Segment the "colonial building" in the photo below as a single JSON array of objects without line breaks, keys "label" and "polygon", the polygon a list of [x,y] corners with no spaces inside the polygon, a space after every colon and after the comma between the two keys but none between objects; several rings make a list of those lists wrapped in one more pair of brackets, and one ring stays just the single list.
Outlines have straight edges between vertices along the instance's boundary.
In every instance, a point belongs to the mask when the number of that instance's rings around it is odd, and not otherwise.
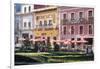
[{"label": "colonial building", "polygon": [[[59,12],[60,14],[60,39],[63,40],[69,39],[73,41],[74,40],[78,41],[81,40],[86,40],[87,41],[87,45],[93,45],[93,41],[94,31],[94,9],[92,8],[76,7],[72,7],[68,8],[67,7],[65,8],[60,8]],[[78,44],[76,45],[80,47],[79,44],[80,46],[80,43],[76,43]],[[73,46],[72,44],[72,48],[76,48]],[[83,48],[85,48],[84,46]]]},{"label": "colonial building", "polygon": [[30,5],[24,4],[26,5],[22,5],[21,8],[21,13],[19,14],[21,17],[21,22],[19,26],[20,28],[21,33],[21,37],[19,38],[26,38],[24,39],[29,38],[29,39],[33,38],[33,34],[32,29],[33,31],[33,25],[34,23],[32,19],[33,19],[32,12],[34,9],[34,5]]},{"label": "colonial building", "polygon": [[[22,38],[26,39],[27,38],[32,39],[33,37],[34,41],[36,39],[41,39],[41,40],[43,39],[48,43],[53,40],[58,40],[58,42],[62,40],[64,40],[63,42],[68,40],[72,42],[72,41],[74,42],[70,44],[72,45],[68,47],[75,49],[78,49],[78,47],[82,49],[85,48],[86,50],[87,45],[91,47],[91,49],[93,45],[94,29],[94,10],[93,8],[79,7],[73,7],[59,6],[37,5],[22,5],[21,8],[21,13],[17,15],[20,15],[20,20],[19,27],[20,37],[18,38]],[[82,43],[86,44],[86,45],[82,45],[84,44]],[[85,43],[85,41],[86,41],[88,42]],[[78,40],[78,44],[77,42]],[[82,40],[83,42],[81,42]]]},{"label": "colonial building", "polygon": [[59,35],[59,34],[58,30],[59,32],[58,25],[58,18],[57,11],[57,7],[51,6],[53,7],[47,7],[35,10],[34,13],[33,17],[34,15],[34,22],[35,20],[34,26],[34,30],[33,31],[35,38],[35,39],[39,39],[40,38],[49,40],[54,39],[58,39]]}]

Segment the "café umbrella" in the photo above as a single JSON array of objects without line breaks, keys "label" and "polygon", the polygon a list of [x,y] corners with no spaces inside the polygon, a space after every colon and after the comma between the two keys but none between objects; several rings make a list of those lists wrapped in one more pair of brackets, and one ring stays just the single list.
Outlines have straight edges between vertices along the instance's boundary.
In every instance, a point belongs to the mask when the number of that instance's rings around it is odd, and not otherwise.
[{"label": "caf\u00e9 umbrella", "polygon": [[89,41],[83,40],[79,40],[81,41],[77,41],[77,43],[87,43]]},{"label": "caf\u00e9 umbrella", "polygon": [[20,38],[17,40],[21,41],[26,40],[24,38]]},{"label": "caf\u00e9 umbrella", "polygon": [[65,39],[64,44],[70,44],[72,42],[68,40],[66,40]]},{"label": "caf\u00e9 umbrella", "polygon": [[41,39],[35,39],[35,41],[45,41],[47,39],[43,39],[39,38]]},{"label": "caf\u00e9 umbrella", "polygon": [[35,39],[30,39],[30,41],[35,41]]},{"label": "caf\u00e9 umbrella", "polygon": [[56,42],[61,43],[59,42],[64,42],[64,40],[53,40],[53,42]]},{"label": "caf\u00e9 umbrella", "polygon": [[19,38],[18,40],[20,41],[22,47],[23,44],[23,41],[26,39],[23,38]]},{"label": "caf\u00e9 umbrella", "polygon": [[78,40],[80,41],[74,40],[70,42],[75,43],[87,43],[89,41],[83,40]]}]

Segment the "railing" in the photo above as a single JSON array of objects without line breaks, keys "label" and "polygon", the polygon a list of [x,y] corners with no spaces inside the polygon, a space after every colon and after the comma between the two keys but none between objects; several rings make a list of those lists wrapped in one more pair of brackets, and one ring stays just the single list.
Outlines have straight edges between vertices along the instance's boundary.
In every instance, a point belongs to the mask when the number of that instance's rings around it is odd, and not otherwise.
[{"label": "railing", "polygon": [[62,19],[61,22],[61,24],[66,25],[68,22],[68,20],[66,19]]},{"label": "railing", "polygon": [[72,19],[68,22],[71,23],[78,23],[78,20],[74,19]]},{"label": "railing", "polygon": [[72,20],[63,19],[61,20],[61,24],[64,25],[68,24],[69,23],[86,23],[87,22],[85,18],[81,18],[77,19],[70,19]]},{"label": "railing", "polygon": [[58,24],[55,28],[53,24],[48,24],[47,26],[43,26],[37,25],[34,27],[34,30],[42,31],[44,29],[45,30],[49,30],[58,29]]},{"label": "railing", "polygon": [[88,18],[88,23],[94,23],[94,16],[93,18],[92,16]]}]

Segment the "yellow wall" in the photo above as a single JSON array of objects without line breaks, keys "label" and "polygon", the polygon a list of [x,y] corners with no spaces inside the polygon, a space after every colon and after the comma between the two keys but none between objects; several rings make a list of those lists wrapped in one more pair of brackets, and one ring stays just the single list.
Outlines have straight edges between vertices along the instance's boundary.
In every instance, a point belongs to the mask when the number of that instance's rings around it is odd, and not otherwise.
[{"label": "yellow wall", "polygon": [[52,9],[54,10],[48,10],[37,12],[35,13],[35,17],[39,16],[37,17],[39,17],[38,21],[36,18],[36,23],[39,23],[39,20],[48,20],[46,19],[50,18],[50,16],[49,18],[50,14],[52,19],[53,17],[53,23],[57,23],[57,9]]},{"label": "yellow wall", "polygon": [[47,30],[41,31],[34,31],[34,36],[36,36],[37,37],[42,35],[42,33],[46,33],[45,37],[46,36],[49,37],[58,36],[58,30],[57,30],[53,29],[55,30],[51,30],[45,31]]},{"label": "yellow wall", "polygon": [[[58,22],[57,17],[57,9],[52,9],[50,10],[51,9],[43,11],[35,12],[35,15],[36,23],[39,23],[40,19],[41,20],[45,21],[44,20],[52,19],[53,24],[53,29],[51,30],[46,30],[38,31],[38,28],[35,28],[34,32],[34,36],[37,37],[42,35],[42,33],[46,33],[45,36],[48,37],[55,37],[56,36],[57,38],[58,34],[58,29],[55,29],[54,26],[55,28],[55,24],[56,26]],[[38,19],[36,18],[38,15]]]}]

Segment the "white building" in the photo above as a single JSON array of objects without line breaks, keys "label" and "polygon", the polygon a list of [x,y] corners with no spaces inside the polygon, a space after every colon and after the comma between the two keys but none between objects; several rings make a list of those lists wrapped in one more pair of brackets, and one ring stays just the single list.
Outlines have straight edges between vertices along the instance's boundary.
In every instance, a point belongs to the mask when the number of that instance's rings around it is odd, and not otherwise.
[{"label": "white building", "polygon": [[33,38],[33,31],[32,33],[33,29],[33,23],[34,25],[33,19],[32,12],[34,9],[34,5],[30,5],[26,4],[24,5],[22,5],[21,8],[21,14],[20,12],[21,18],[21,23],[19,25],[19,29],[20,27],[21,34],[20,38],[29,38],[29,39]]}]

